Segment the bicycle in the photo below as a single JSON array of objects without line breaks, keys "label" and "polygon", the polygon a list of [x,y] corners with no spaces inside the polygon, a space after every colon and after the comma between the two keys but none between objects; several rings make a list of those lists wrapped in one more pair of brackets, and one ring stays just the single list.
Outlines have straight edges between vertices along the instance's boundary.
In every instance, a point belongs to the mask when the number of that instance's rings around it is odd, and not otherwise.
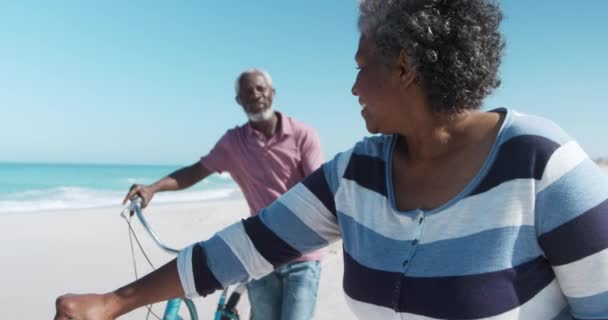
[{"label": "bicycle", "polygon": [[[180,251],[164,244],[153,230],[143,214],[141,205],[142,201],[141,197],[135,196],[130,202],[128,206],[121,212],[121,216],[125,219],[129,227],[129,232],[132,255],[135,272],[137,278],[137,267],[133,247],[132,236],[134,237],[142,253],[150,266],[154,268],[151,262],[140,243],[131,225],[131,219],[133,215],[136,215],[139,221],[148,234],[154,241],[155,244],[164,251],[173,255],[177,255]],[[151,306],[147,306],[148,312],[147,318],[151,314],[158,319],[167,320],[198,320],[198,312],[192,300],[185,298],[172,299],[167,301],[162,319],[152,311]],[[221,293],[214,316],[214,320],[240,320],[236,307],[240,298],[246,287],[246,283],[239,283],[226,301],[230,289],[226,288]],[[187,306],[187,318],[180,317],[179,312],[182,302]],[[126,214],[128,211],[128,218]]]}]

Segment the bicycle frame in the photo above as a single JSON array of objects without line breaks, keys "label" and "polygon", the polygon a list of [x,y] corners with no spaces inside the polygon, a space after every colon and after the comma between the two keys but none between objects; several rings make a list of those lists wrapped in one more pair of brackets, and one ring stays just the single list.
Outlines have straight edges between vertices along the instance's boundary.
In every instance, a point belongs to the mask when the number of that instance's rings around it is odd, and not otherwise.
[{"label": "bicycle frame", "polygon": [[[236,309],[236,305],[242,293],[246,287],[244,283],[240,283],[235,289],[226,303],[226,298],[228,294],[228,287],[223,290],[219,300],[217,308],[214,315],[214,320],[240,320]],[[180,251],[168,246],[163,243],[158,236],[152,229],[143,214],[141,205],[143,201],[138,195],[131,199],[128,209],[132,217],[134,213],[148,234],[161,249],[173,255],[177,255]],[[190,313],[192,320],[198,320],[198,316],[196,308],[191,300],[186,298],[181,298],[168,300],[164,311],[163,320],[182,320],[178,313],[182,301],[185,303]]]}]

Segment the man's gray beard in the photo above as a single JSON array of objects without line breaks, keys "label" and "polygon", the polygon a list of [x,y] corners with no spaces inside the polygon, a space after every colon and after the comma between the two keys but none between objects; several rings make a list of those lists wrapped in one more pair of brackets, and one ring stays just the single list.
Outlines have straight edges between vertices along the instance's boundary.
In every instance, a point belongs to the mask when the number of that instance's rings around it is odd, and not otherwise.
[{"label": "man's gray beard", "polygon": [[274,111],[273,107],[270,107],[258,113],[246,113],[249,120],[249,121],[254,122],[261,122],[266,121],[272,118]]}]

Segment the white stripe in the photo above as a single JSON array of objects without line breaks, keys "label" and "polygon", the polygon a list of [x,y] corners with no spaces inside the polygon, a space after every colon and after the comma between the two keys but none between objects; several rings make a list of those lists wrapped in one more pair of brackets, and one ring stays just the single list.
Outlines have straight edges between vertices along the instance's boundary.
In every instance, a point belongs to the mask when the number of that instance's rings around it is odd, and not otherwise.
[{"label": "white stripe", "polygon": [[608,248],[604,250],[582,259],[565,265],[554,267],[554,270],[564,293],[567,297],[580,298],[587,297],[606,292],[608,291],[608,272],[604,272],[608,269]]},{"label": "white stripe", "polygon": [[298,184],[281,197],[277,199],[305,224],[328,242],[336,241],[340,236],[340,232],[338,227],[336,218],[332,214],[316,197],[307,187],[302,184]]},{"label": "white stripe", "polygon": [[361,320],[377,319],[388,320],[398,320],[400,319],[397,313],[392,310],[392,309],[363,302],[350,298],[345,292],[344,296],[347,303],[350,308],[353,312],[356,317]]},{"label": "white stripe", "polygon": [[534,225],[534,213],[535,181],[531,179],[518,179],[503,183],[486,192],[465,198],[459,201],[452,206],[436,214],[429,215],[426,219],[426,223],[424,227],[423,237],[420,239],[421,243],[428,243],[437,241],[464,237],[488,230],[509,227],[530,226]]},{"label": "white stripe", "polygon": [[418,222],[413,217],[395,212],[391,207],[387,198],[377,193],[360,186],[356,182],[346,179],[342,179],[341,185],[336,194],[335,199],[337,212],[338,211],[350,217],[360,224],[386,237],[396,240],[411,240],[417,234],[415,231],[418,226]]},{"label": "white stripe", "polygon": [[[427,216],[422,237],[420,243],[429,243],[437,241],[468,236],[487,230],[507,227],[530,226],[534,225],[534,179],[520,179],[506,182],[487,192],[463,199],[438,213]],[[357,183],[344,178],[335,198],[337,210],[351,217],[358,223],[388,238],[396,240],[411,240],[417,235],[418,221],[419,215],[406,215],[395,211],[390,205],[388,199],[377,193],[360,186]],[[510,195],[508,199],[503,198],[505,194]]]},{"label": "white stripe", "polygon": [[178,255],[177,260],[178,273],[180,281],[186,297],[192,298],[200,296],[196,290],[193,273],[192,264],[192,256],[193,246],[199,244],[194,244],[180,251]]},{"label": "white stripe", "polygon": [[336,167],[337,172],[336,172],[338,179],[338,181],[342,178],[344,174],[348,164],[350,161],[353,152],[352,148],[344,152],[339,156]]},{"label": "white stripe", "polygon": [[234,224],[223,230],[217,234],[228,246],[239,260],[249,275],[254,279],[258,279],[273,271],[274,269],[271,263],[266,260],[256,249],[254,245],[246,234],[243,224],[239,222]]},{"label": "white stripe", "polygon": [[588,158],[587,155],[579,145],[574,141],[570,141],[556,150],[549,160],[547,164],[541,180],[538,184],[538,188],[537,192],[540,192]]}]

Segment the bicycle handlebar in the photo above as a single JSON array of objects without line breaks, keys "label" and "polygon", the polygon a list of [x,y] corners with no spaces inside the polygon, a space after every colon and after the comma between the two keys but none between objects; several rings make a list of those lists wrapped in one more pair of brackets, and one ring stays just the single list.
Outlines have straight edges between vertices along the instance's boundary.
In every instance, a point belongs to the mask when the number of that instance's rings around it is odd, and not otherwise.
[{"label": "bicycle handlebar", "polygon": [[[239,320],[239,318],[236,306],[242,294],[246,289],[246,283],[244,282],[238,284],[238,285],[230,296],[227,302],[225,300],[228,293],[228,287],[224,288],[215,315],[215,319],[227,320]],[[131,217],[135,212],[135,214],[146,231],[158,246],[165,251],[171,254],[177,254],[181,251],[173,248],[172,248],[164,244],[152,229],[144,216],[142,212],[142,205],[143,201],[141,197],[136,195],[131,199],[128,207],[124,209],[121,215],[126,218],[125,212],[129,211]],[[193,319],[198,319],[196,309],[193,303],[188,299],[184,299],[191,315]]]},{"label": "bicycle handlebar", "polygon": [[177,254],[181,251],[168,246],[164,244],[152,229],[148,223],[142,212],[141,203],[142,205],[142,200],[140,196],[136,196],[131,199],[129,206],[129,211],[132,216],[134,212],[143,226],[146,231],[160,248],[169,253],[173,254]]}]

